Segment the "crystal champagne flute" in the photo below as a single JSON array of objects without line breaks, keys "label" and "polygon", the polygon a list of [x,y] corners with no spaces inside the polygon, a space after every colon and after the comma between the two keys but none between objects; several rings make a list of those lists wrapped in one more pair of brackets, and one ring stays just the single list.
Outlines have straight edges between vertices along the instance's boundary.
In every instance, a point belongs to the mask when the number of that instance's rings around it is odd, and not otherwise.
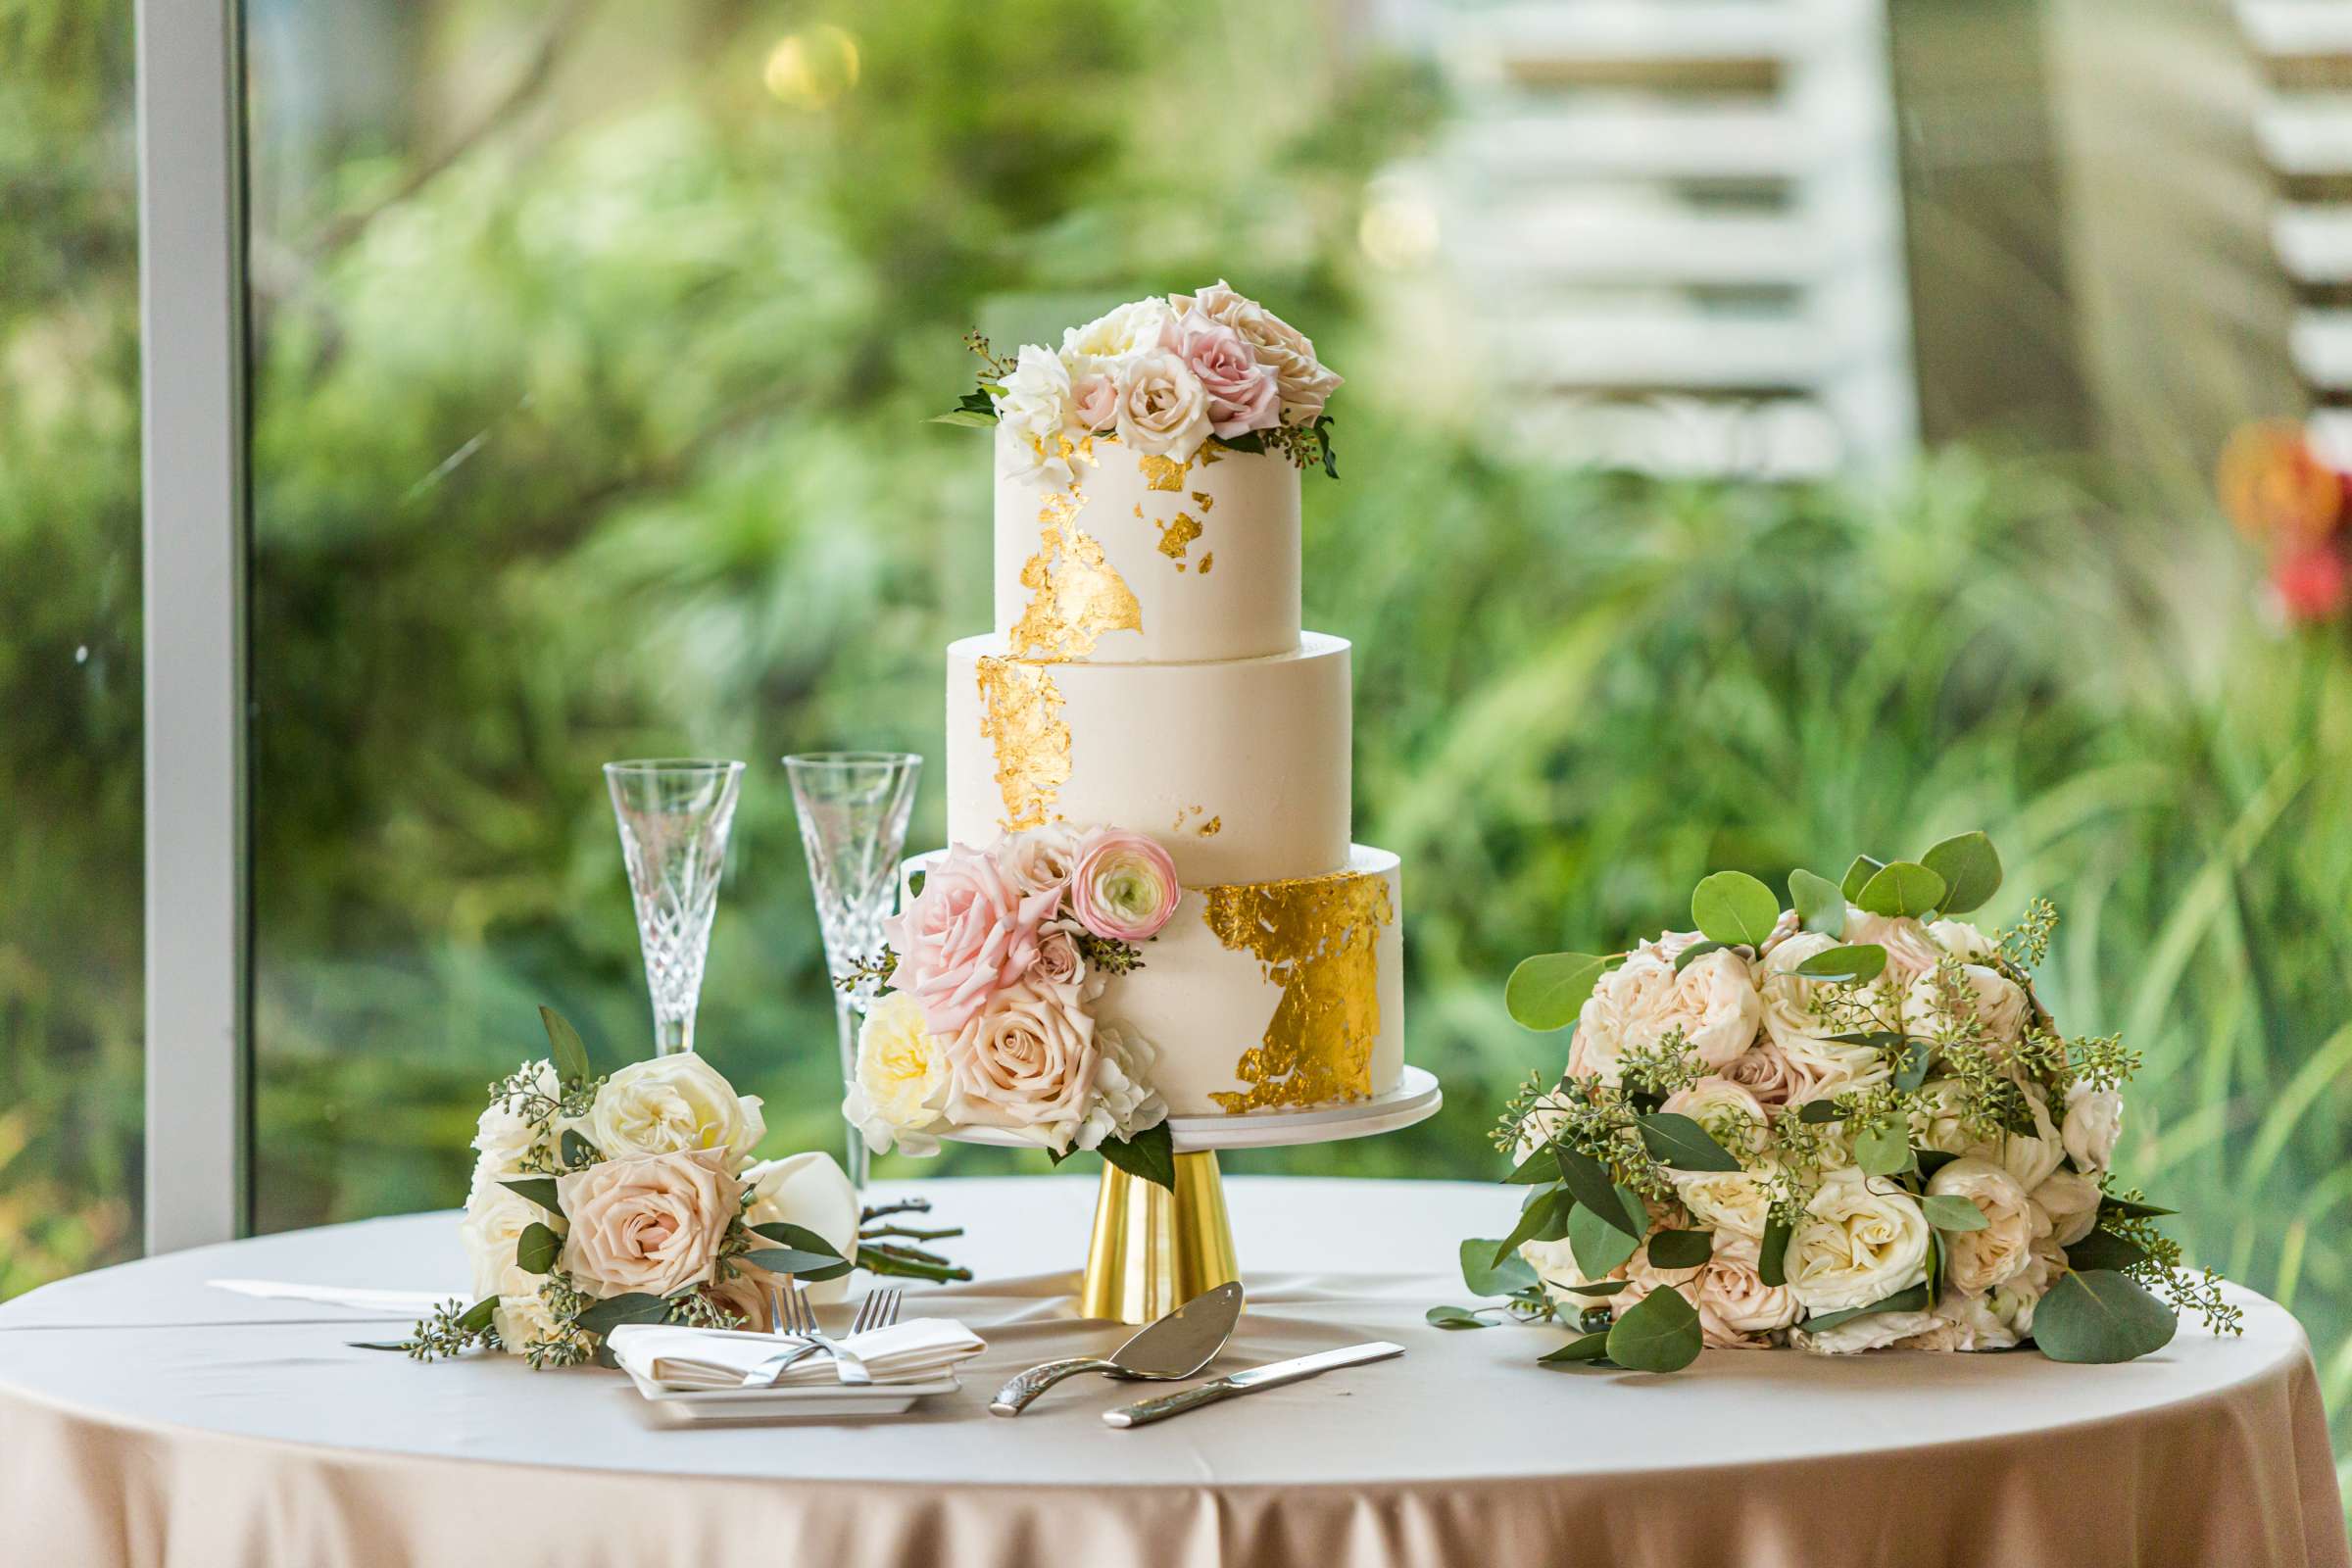
[{"label": "crystal champagne flute", "polygon": [[619,831],[656,1022],[658,1053],[692,1051],[694,1026],[712,921],[744,762],[684,758],[605,763],[605,772]]}]

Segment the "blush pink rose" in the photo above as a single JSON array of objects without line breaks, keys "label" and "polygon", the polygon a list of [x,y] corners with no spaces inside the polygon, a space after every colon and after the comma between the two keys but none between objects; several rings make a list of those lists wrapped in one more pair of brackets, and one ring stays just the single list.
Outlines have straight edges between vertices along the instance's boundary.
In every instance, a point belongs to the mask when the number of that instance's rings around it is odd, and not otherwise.
[{"label": "blush pink rose", "polygon": [[1103,829],[1088,838],[1069,888],[1074,914],[1087,931],[1110,941],[1139,942],[1154,936],[1171,918],[1183,893],[1169,853],[1148,835],[1126,829]]},{"label": "blush pink rose", "polygon": [[1073,366],[1069,413],[1071,425],[1092,434],[1109,430],[1115,425],[1120,395],[1113,366],[1108,361],[1087,357]]},{"label": "blush pink rose", "polygon": [[993,856],[957,845],[929,867],[921,892],[901,914],[882,922],[882,931],[899,957],[892,987],[916,997],[932,1034],[944,1038],[960,1030],[997,991],[1018,980],[1037,959],[1039,927],[1052,915],[1060,895],[1052,891],[1025,892]]},{"label": "blush pink rose", "polygon": [[1053,990],[1024,983],[1000,991],[946,1047],[951,1075],[947,1113],[955,1123],[1006,1128],[1046,1148],[1067,1152],[1087,1111],[1101,1057],[1093,1020],[1083,1007]]},{"label": "blush pink rose", "polygon": [[1249,344],[1232,327],[1212,319],[1196,310],[1169,321],[1162,344],[1184,361],[1206,391],[1212,432],[1222,438],[1272,427],[1280,421],[1280,381],[1272,367],[1260,363]]}]

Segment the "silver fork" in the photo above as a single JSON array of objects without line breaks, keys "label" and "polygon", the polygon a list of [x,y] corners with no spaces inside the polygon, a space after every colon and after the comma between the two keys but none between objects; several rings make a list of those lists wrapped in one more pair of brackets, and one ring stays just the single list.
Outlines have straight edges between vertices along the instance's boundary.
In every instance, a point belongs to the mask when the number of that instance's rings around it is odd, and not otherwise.
[{"label": "silver fork", "polygon": [[[858,1356],[821,1332],[805,1291],[793,1277],[786,1275],[782,1288],[768,1287],[771,1315],[777,1333],[799,1342],[767,1358],[743,1376],[741,1388],[770,1387],[783,1372],[810,1354],[822,1351],[832,1354],[842,1384],[868,1385],[872,1379]],[[898,1317],[898,1290],[871,1292],[860,1304],[850,1332],[852,1336],[894,1323]]]}]

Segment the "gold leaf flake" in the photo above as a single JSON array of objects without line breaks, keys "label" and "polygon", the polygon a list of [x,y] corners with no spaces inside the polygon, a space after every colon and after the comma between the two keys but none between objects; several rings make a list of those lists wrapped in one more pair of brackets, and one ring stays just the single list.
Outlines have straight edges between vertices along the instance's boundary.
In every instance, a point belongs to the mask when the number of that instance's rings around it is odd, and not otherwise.
[{"label": "gold leaf flake", "polygon": [[1004,806],[1003,825],[1008,832],[1034,828],[1055,818],[1053,805],[1071,775],[1071,733],[1061,716],[1063,701],[1049,665],[991,656],[978,660],[977,678],[981,709],[981,733],[993,746],[997,764],[995,774]]},{"label": "gold leaf flake", "polygon": [[1141,630],[1142,618],[1136,596],[1106,559],[1101,543],[1077,524],[1084,502],[1083,493],[1074,485],[1049,495],[1039,514],[1040,547],[1022,566],[1018,581],[1033,594],[1029,605],[1007,633],[1010,652],[1017,657],[1063,661],[1086,658],[1103,633],[1119,629]]},{"label": "gold leaf flake", "polygon": [[1204,576],[1210,571],[1213,562],[1213,552],[1204,552],[1199,564],[1200,573]]},{"label": "gold leaf flake", "polygon": [[1211,817],[1197,829],[1199,836],[1204,838],[1215,836],[1221,829],[1221,815]]},{"label": "gold leaf flake", "polygon": [[1197,490],[1190,492],[1191,498],[1200,509],[1203,514],[1212,511],[1215,503],[1213,497],[1206,492]]},{"label": "gold leaf flake", "polygon": [[1164,455],[1143,455],[1138,458],[1139,468],[1151,491],[1181,492],[1184,488],[1184,480],[1189,465]]},{"label": "gold leaf flake", "polygon": [[1185,562],[1190,544],[1200,536],[1202,531],[1200,521],[1187,513],[1179,512],[1171,521],[1155,524],[1159,532],[1157,551],[1180,564]]},{"label": "gold leaf flake", "polygon": [[1205,886],[1204,921],[1227,950],[1250,952],[1260,962],[1263,978],[1284,988],[1260,1045],[1242,1054],[1234,1074],[1250,1089],[1211,1095],[1228,1114],[1274,1107],[1297,1107],[1369,1098],[1371,1055],[1380,1033],[1377,947],[1380,931],[1396,918],[1389,884],[1383,875],[1344,872],[1326,876],[1258,884]]}]

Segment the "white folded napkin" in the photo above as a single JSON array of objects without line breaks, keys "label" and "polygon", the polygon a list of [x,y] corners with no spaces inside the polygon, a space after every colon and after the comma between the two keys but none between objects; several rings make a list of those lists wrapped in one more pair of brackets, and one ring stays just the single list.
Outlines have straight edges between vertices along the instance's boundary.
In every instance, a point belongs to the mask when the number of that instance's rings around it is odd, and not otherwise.
[{"label": "white folded napkin", "polygon": [[259,1298],[302,1300],[372,1312],[386,1312],[406,1316],[420,1316],[462,1294],[454,1291],[435,1293],[240,1279],[217,1279],[206,1282],[210,1287]]},{"label": "white folded napkin", "polygon": [[[787,1346],[778,1336],[667,1325],[634,1324],[615,1327],[606,1340],[615,1358],[635,1375],[667,1388],[713,1389],[738,1387],[744,1375]],[[841,1340],[862,1361],[876,1384],[925,1381],[985,1350],[985,1342],[956,1320],[924,1317]],[[787,1370],[774,1386],[781,1388],[839,1384],[833,1358],[818,1350]]]}]

